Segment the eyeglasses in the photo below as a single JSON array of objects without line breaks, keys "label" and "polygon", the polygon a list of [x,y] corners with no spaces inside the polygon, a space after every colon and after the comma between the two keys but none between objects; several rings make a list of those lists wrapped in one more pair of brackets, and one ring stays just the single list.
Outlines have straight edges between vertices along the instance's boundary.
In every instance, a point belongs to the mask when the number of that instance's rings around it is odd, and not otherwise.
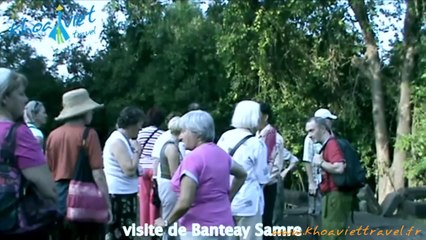
[{"label": "eyeglasses", "polygon": [[35,114],[40,113],[38,112],[42,109],[40,108],[44,105],[40,102],[38,101],[36,101],[32,110],[33,113]]}]

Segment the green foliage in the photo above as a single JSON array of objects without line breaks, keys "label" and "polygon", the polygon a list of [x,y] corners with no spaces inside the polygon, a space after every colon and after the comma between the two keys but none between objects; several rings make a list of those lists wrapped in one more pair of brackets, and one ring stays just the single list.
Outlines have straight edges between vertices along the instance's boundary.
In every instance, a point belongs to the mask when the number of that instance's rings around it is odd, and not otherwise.
[{"label": "green foliage", "polygon": [[414,83],[412,104],[413,110],[412,131],[411,135],[405,138],[401,147],[411,150],[411,154],[405,166],[407,170],[407,177],[413,185],[426,185],[426,110],[426,36],[422,37],[423,42],[419,50],[419,64],[417,69],[418,77]]},{"label": "green foliage", "polygon": [[[346,2],[317,0],[303,1],[215,1],[206,12],[202,12],[198,5],[183,1],[163,6],[159,1],[115,0],[108,3],[106,10],[109,15],[101,36],[106,48],[93,55],[89,55],[90,49],[84,49],[81,42],[55,54],[55,65],[48,69],[43,59],[38,58],[33,50],[19,39],[4,35],[0,37],[0,65],[20,69],[30,77],[29,96],[41,100],[46,103],[49,116],[55,117],[60,111],[61,96],[64,91],[78,87],[86,87],[94,99],[105,104],[105,109],[96,114],[93,124],[104,141],[114,126],[119,111],[126,105],[137,105],[146,110],[155,105],[170,111],[186,112],[188,103],[199,102],[215,116],[217,135],[228,129],[234,105],[245,98],[271,103],[275,114],[275,125],[283,134],[287,147],[301,159],[306,120],[320,107],[328,107],[340,117],[335,123],[336,132],[351,141],[359,150],[372,178],[376,169],[370,83],[353,63],[353,59],[362,55],[365,49],[360,32],[353,26]],[[421,179],[425,172],[426,112],[426,71],[425,47],[423,42],[418,66],[419,76],[413,91],[413,125],[416,130],[412,135],[399,143],[413,152],[407,165],[411,179]],[[397,117],[398,85],[402,61],[402,44],[396,40],[389,55],[390,61],[383,64],[384,88],[386,115],[389,130],[394,136]],[[15,1],[8,11],[10,19],[15,19],[18,12],[27,11],[36,18],[44,10],[49,17],[54,16],[57,2]],[[369,1],[370,17],[375,19],[378,12],[384,11],[377,2]],[[60,79],[55,68],[64,63],[71,75],[66,79]],[[120,23],[116,16],[117,11],[125,14],[125,20]],[[73,10],[67,1],[61,1],[65,8]],[[46,128],[46,132],[56,125],[51,123]],[[379,26],[373,26],[375,31],[382,30]]]}]

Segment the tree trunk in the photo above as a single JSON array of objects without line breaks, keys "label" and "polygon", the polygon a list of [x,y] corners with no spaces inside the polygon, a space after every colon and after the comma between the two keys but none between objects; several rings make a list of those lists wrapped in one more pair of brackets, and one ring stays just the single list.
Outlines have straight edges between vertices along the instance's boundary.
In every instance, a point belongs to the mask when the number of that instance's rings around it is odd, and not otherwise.
[{"label": "tree trunk", "polygon": [[372,106],[373,107],[372,111],[374,126],[375,140],[377,160],[377,167],[378,171],[377,175],[378,179],[378,200],[380,204],[383,201],[387,194],[394,189],[392,182],[393,177],[390,171],[389,137],[385,118],[385,114],[382,77],[380,58],[378,54],[378,47],[375,39],[376,37],[369,20],[366,6],[363,0],[349,0],[349,3],[362,30],[367,50],[366,51],[366,73],[370,80],[371,84]]},{"label": "tree trunk", "polygon": [[[411,118],[410,99],[411,95],[410,90],[410,84],[413,78],[414,69],[416,65],[416,50],[420,34],[423,11],[423,0],[406,0],[406,11],[404,25],[404,46],[403,65],[401,71],[400,94],[400,99],[398,109],[397,142],[410,133],[410,122]],[[405,185],[404,164],[407,154],[407,149],[396,148],[395,150],[392,167],[394,174],[395,188],[403,188]]]}]

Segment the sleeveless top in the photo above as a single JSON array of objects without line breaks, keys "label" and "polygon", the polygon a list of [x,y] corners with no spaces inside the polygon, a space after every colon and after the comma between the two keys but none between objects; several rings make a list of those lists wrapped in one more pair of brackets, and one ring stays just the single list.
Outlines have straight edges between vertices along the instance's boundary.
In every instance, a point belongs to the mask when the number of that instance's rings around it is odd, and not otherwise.
[{"label": "sleeveless top", "polygon": [[40,144],[41,148],[44,149],[45,142],[44,135],[41,130],[32,123],[26,123],[27,127],[31,130],[32,134],[37,138],[43,139],[42,140],[42,142]]},{"label": "sleeveless top", "polygon": [[171,180],[172,177],[170,172],[170,168],[167,157],[166,157],[165,153],[165,149],[169,144],[173,144],[176,146],[179,156],[179,163],[182,159],[182,156],[179,150],[179,146],[177,141],[171,140],[169,140],[163,145],[160,154],[160,167],[160,177],[166,179]]},{"label": "sleeveless top", "polygon": [[118,139],[124,143],[127,147],[129,155],[132,156],[133,152],[131,146],[129,146],[127,138],[120,132],[116,129],[110,136],[106,142],[104,148],[103,152],[104,170],[109,191],[110,194],[132,194],[138,192],[138,176],[129,177],[125,175],[118,162],[118,161],[112,153],[112,143]]}]

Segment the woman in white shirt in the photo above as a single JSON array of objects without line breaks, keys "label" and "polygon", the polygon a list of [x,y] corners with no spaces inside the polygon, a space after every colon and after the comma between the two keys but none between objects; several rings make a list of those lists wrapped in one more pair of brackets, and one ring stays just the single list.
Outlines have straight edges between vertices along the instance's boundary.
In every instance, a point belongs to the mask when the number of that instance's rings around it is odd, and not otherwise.
[{"label": "woman in white shirt", "polygon": [[33,134],[38,141],[41,147],[44,149],[44,135],[40,129],[39,128],[45,124],[46,124],[47,120],[47,116],[45,108],[42,102],[33,100],[27,103],[24,110],[24,120],[26,124]]},{"label": "woman in white shirt", "polygon": [[105,144],[103,152],[104,169],[108,186],[108,190],[110,195],[112,208],[113,223],[108,226],[107,240],[114,239],[134,239],[131,237],[125,237],[122,226],[128,226],[132,223],[137,223],[137,210],[138,176],[143,173],[139,173],[138,165],[141,152],[141,147],[136,141],[139,131],[142,127],[144,116],[143,111],[136,107],[126,107],[121,112],[117,121],[117,130],[111,133]]},{"label": "woman in white shirt", "polygon": [[269,181],[269,171],[267,163],[267,149],[264,141],[254,136],[258,128],[261,116],[259,103],[252,101],[241,101],[236,107],[232,119],[232,125],[235,129],[229,130],[222,135],[218,142],[218,146],[232,155],[234,160],[243,167],[247,173],[247,177],[245,183],[232,201],[232,212],[238,226],[250,227],[250,231],[247,237],[242,239],[253,239],[260,240],[263,236],[255,236],[256,231],[255,227],[257,223],[262,223],[262,219],[264,204],[263,186]]}]

